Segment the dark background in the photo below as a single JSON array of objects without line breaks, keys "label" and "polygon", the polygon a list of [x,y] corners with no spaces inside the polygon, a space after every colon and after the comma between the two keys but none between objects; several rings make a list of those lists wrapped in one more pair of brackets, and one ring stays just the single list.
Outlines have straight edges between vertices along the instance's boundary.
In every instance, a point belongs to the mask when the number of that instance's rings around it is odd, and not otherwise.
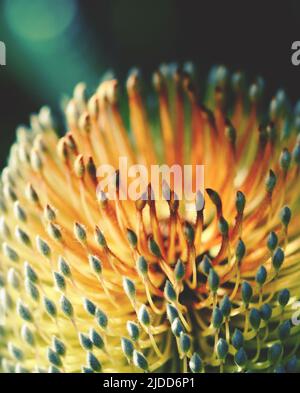
[{"label": "dark background", "polygon": [[[18,124],[27,122],[29,113],[36,111],[44,104],[49,104],[55,111],[59,111],[59,103],[64,94],[70,94],[75,83],[82,80],[86,81],[91,89],[95,88],[105,70],[114,70],[117,76],[125,78],[128,70],[133,66],[139,66],[147,77],[160,62],[193,60],[205,77],[210,65],[217,63],[227,65],[231,70],[244,69],[250,79],[262,74],[266,81],[267,94],[271,96],[279,88],[285,88],[293,103],[300,97],[300,68],[291,64],[291,43],[300,39],[300,0],[278,1],[187,0],[45,0],[0,0],[0,40],[5,42],[7,49],[7,65],[0,68],[0,167],[4,164]],[[64,21],[72,14],[69,24]],[[62,7],[69,11],[66,16]]]}]

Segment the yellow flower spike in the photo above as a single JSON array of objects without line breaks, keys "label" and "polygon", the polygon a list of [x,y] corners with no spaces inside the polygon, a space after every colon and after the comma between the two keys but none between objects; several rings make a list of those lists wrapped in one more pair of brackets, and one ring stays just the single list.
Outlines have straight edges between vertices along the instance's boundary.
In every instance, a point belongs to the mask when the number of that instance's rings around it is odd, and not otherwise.
[{"label": "yellow flower spike", "polygon": [[[43,107],[39,113],[30,117],[30,128],[18,127],[7,165],[3,170],[0,183],[0,238],[1,246],[0,275],[0,352],[1,370],[5,372],[127,372],[168,371],[187,372],[295,371],[299,370],[300,328],[293,324],[294,303],[300,299],[300,231],[299,176],[300,172],[299,105],[292,113],[284,92],[280,91],[272,98],[269,110],[262,118],[263,81],[259,78],[247,88],[242,72],[231,75],[224,66],[212,68],[203,96],[199,97],[194,67],[187,63],[183,68],[166,65],[154,73],[153,82],[157,105],[151,107],[143,95],[139,71],[133,69],[127,81],[128,100],[119,90],[119,83],[114,79],[103,81],[93,96],[87,97],[84,83],[77,84],[65,110],[67,132],[61,137],[57,136],[49,107]],[[153,165],[165,164],[169,166],[204,165],[204,184],[202,190],[189,178],[194,194],[192,205],[185,194],[178,194],[178,186],[185,181],[144,179],[136,200],[123,191],[133,183],[124,176],[124,156],[129,170],[136,164],[150,174]],[[109,165],[111,175],[106,185],[102,183],[101,165]],[[128,104],[128,120],[123,110],[124,104]],[[161,199],[157,198],[157,186],[161,187]]]}]

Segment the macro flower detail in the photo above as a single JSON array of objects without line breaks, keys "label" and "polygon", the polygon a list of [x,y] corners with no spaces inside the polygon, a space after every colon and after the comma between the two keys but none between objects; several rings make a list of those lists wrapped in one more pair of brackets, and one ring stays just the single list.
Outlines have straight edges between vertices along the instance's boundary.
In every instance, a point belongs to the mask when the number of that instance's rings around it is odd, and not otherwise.
[{"label": "macro flower detail", "polygon": [[[47,106],[30,118],[30,127],[18,127],[16,141],[11,148],[7,166],[2,172],[0,198],[1,219],[0,300],[0,351],[1,369],[5,372],[259,372],[299,372],[300,324],[294,322],[295,305],[300,299],[300,197],[299,190],[300,146],[300,104],[293,110],[284,92],[280,90],[272,99],[267,112],[261,77],[248,87],[242,72],[230,74],[224,66],[213,67],[203,91],[192,64],[163,66],[153,76],[153,91],[144,94],[141,77],[135,69],[130,72],[125,93],[114,78],[105,78],[92,96],[88,98],[84,84],[80,83],[65,106],[66,134],[59,136]],[[197,190],[194,204],[201,207],[193,210],[185,209],[185,199],[177,199],[172,184],[162,186],[171,196],[162,200],[152,199],[152,183],[148,184],[139,200],[119,198],[123,182],[118,167],[119,157],[127,157],[129,165],[140,164],[149,169],[152,165],[205,165],[205,191]],[[108,163],[117,170],[112,180],[117,199],[111,200],[99,184],[98,167]]]}]

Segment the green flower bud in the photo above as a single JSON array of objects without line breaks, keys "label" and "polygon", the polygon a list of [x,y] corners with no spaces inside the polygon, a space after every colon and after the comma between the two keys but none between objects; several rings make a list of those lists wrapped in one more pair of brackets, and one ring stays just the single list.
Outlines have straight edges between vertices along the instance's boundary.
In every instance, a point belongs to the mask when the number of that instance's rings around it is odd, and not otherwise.
[{"label": "green flower bud", "polygon": [[272,264],[275,270],[275,271],[279,271],[283,263],[285,257],[284,253],[282,249],[278,247],[275,251],[272,257]]},{"label": "green flower bud", "polygon": [[267,242],[267,245],[270,251],[272,252],[276,249],[278,242],[278,238],[275,232],[270,232]]},{"label": "green flower bud", "polygon": [[60,356],[65,356],[66,352],[66,347],[64,343],[59,339],[55,336],[53,336],[52,339],[52,345],[54,349],[55,352]]},{"label": "green flower bud", "polygon": [[290,294],[289,290],[285,288],[286,289],[281,290],[278,295],[278,301],[281,307],[285,307],[288,303],[290,298]]},{"label": "green flower bud", "polygon": [[95,316],[96,311],[96,307],[94,303],[88,299],[84,298],[86,299],[83,299],[83,302],[84,308],[87,312],[88,313],[93,316]]},{"label": "green flower bud", "polygon": [[124,337],[122,337],[121,340],[121,345],[123,352],[128,359],[132,359],[134,350],[134,346],[132,342],[128,339]]},{"label": "green flower bud", "polygon": [[178,260],[175,267],[174,271],[176,280],[179,282],[184,278],[185,272],[185,268],[183,263],[180,258]]},{"label": "green flower bud", "polygon": [[218,274],[216,273],[214,269],[210,269],[208,277],[208,283],[210,288],[213,293],[216,293],[219,287],[219,282],[220,282]]},{"label": "green flower bud", "polygon": [[211,261],[209,257],[205,255],[202,260],[200,264],[200,268],[204,275],[208,276],[210,271],[212,268],[212,266]]},{"label": "green flower bud", "polygon": [[165,298],[170,302],[175,302],[177,298],[177,296],[175,290],[173,286],[169,280],[167,280],[165,284],[164,291]]},{"label": "green flower bud", "polygon": [[226,357],[228,353],[229,348],[227,342],[222,338],[221,337],[218,341],[217,346],[217,355],[219,359],[224,360]]},{"label": "green flower bud", "polygon": [[246,281],[245,280],[242,284],[241,292],[242,294],[242,300],[247,307],[250,302],[253,294],[253,290],[250,284]]},{"label": "green flower bud", "polygon": [[260,309],[260,314],[262,319],[266,322],[271,318],[272,314],[272,309],[270,305],[266,303],[267,304],[262,305]]},{"label": "green flower bud", "polygon": [[194,353],[191,358],[189,362],[189,366],[192,372],[195,373],[199,373],[202,371],[203,367],[202,361],[201,358],[198,353],[194,352]]},{"label": "green flower bud", "polygon": [[223,321],[223,314],[221,310],[217,307],[215,307],[212,314],[212,323],[215,329],[219,329]]},{"label": "green flower bud", "polygon": [[261,286],[265,283],[267,276],[267,272],[264,266],[262,265],[261,265],[258,270],[256,276],[256,282]]},{"label": "green flower bud", "polygon": [[258,330],[261,322],[261,316],[259,311],[255,308],[254,308],[250,310],[249,316],[249,320],[250,324],[254,330]]},{"label": "green flower bud", "polygon": [[232,336],[231,341],[234,348],[238,350],[243,346],[244,342],[244,338],[242,332],[240,330],[236,328]]},{"label": "green flower bud", "polygon": [[87,363],[90,368],[94,371],[97,372],[101,372],[102,368],[101,364],[94,354],[93,353],[89,351],[88,353],[87,351]]},{"label": "green flower bud", "polygon": [[242,368],[244,368],[246,366],[248,359],[247,355],[244,349],[244,348],[241,347],[236,353],[234,357],[234,360],[237,365]]},{"label": "green flower bud", "polygon": [[135,366],[145,371],[148,371],[149,365],[148,367],[148,362],[144,355],[142,353],[135,350],[134,349],[133,356],[133,362]]},{"label": "green flower bud", "polygon": [[108,324],[108,319],[106,315],[103,311],[98,308],[97,309],[95,315],[98,325],[105,330]]},{"label": "green flower bud", "polygon": [[139,327],[135,322],[129,321],[127,323],[127,330],[130,336],[133,341],[137,341],[138,340],[140,335],[140,331]]}]

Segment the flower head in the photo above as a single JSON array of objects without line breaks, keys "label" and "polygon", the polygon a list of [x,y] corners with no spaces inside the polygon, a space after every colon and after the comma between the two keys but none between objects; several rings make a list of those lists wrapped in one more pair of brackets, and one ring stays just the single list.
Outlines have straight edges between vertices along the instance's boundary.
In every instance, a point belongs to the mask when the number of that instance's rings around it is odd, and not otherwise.
[{"label": "flower head", "polygon": [[[298,106],[292,111],[284,92],[280,90],[271,101],[269,111],[263,114],[263,81],[259,78],[248,88],[241,73],[230,74],[225,67],[214,67],[204,90],[200,96],[193,67],[188,63],[182,68],[163,66],[153,77],[155,96],[151,93],[147,102],[143,98],[139,73],[133,69],[127,81],[128,104],[115,79],[104,80],[90,98],[86,97],[84,84],[79,84],[65,108],[67,131],[61,138],[57,135],[48,107],[31,117],[30,128],[20,127],[1,179],[1,257],[0,356],[3,370],[17,372],[50,372],[213,371],[295,371],[300,365],[297,359],[300,336],[300,328],[292,323],[293,303],[299,299],[300,261],[300,236],[299,221],[300,111]],[[118,163],[120,157],[126,157],[130,165],[139,164],[147,168],[162,163],[169,165],[205,164],[205,192],[196,189],[195,209],[186,209],[186,200],[177,198],[173,184],[163,183],[163,195],[170,197],[159,201],[152,198],[153,184],[147,184],[139,199],[122,198],[123,181]],[[110,181],[117,193],[113,201],[99,184],[98,168],[107,163],[117,169]]]}]

